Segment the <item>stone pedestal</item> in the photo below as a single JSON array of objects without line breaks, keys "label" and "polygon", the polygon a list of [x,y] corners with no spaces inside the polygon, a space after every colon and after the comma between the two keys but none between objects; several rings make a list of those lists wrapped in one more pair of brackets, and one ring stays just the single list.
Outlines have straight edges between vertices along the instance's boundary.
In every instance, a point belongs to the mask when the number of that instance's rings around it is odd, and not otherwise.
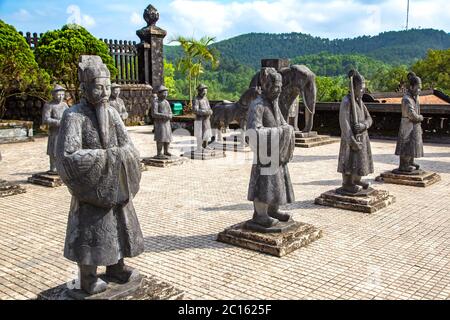
[{"label": "stone pedestal", "polygon": [[337,142],[338,142],[338,140],[326,135],[318,135],[318,133],[314,131],[308,132],[295,131],[295,145],[296,147],[305,148],[310,148],[324,145],[331,144]]},{"label": "stone pedestal", "polygon": [[42,172],[44,173],[40,173],[34,174],[28,178],[28,182],[39,185],[49,187],[58,187],[64,185],[63,181],[61,179],[58,174],[55,174],[47,172]]},{"label": "stone pedestal", "polygon": [[441,179],[440,175],[436,173],[432,172],[426,172],[422,170],[416,170],[412,172],[404,172],[397,170],[389,171],[385,172],[376,178],[376,181],[394,184],[404,185],[418,187],[426,187],[440,181]]},{"label": "stone pedestal", "polygon": [[181,165],[186,161],[186,159],[182,157],[178,157],[174,156],[164,159],[165,158],[159,158],[155,156],[156,157],[151,157],[142,159],[142,163],[146,166],[151,166],[163,168],[168,167],[174,166]]},{"label": "stone pedestal", "polygon": [[221,150],[209,149],[204,149],[202,150],[196,150],[187,152],[183,154],[183,157],[192,158],[190,159],[199,160],[208,160],[222,158],[226,157],[226,156],[225,152]]},{"label": "stone pedestal", "polygon": [[322,231],[311,225],[291,220],[287,222],[281,222],[272,228],[268,229],[261,228],[260,231],[250,220],[231,226],[218,234],[217,241],[268,254],[280,257],[288,254],[322,237]]},{"label": "stone pedestal", "polygon": [[342,189],[338,189],[329,191],[324,193],[319,197],[315,199],[315,204],[348,210],[366,213],[373,213],[382,209],[390,205],[395,202],[395,197],[391,195],[390,196],[388,191],[381,190],[377,190],[370,188],[356,195],[349,195],[343,194]]},{"label": "stone pedestal", "polygon": [[108,282],[108,289],[101,293],[93,295],[87,295],[84,291],[76,289],[69,289],[66,283],[64,284],[46,291],[39,294],[37,300],[179,300],[183,299],[184,293],[165,282],[159,281],[151,276],[151,278],[143,277],[125,284],[116,283],[105,277],[101,277],[104,281]]},{"label": "stone pedestal", "polygon": [[13,184],[4,180],[0,179],[0,198],[8,196],[11,196],[24,193],[26,192],[26,189],[19,185],[15,184]]}]

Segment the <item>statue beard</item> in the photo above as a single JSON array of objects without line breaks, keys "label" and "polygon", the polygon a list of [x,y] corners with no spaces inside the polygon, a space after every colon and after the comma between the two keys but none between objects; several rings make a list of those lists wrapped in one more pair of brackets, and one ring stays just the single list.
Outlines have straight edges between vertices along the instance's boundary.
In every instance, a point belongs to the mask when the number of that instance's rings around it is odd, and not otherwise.
[{"label": "statue beard", "polygon": [[98,103],[95,107],[96,114],[99,128],[99,133],[101,142],[103,147],[106,149],[108,145],[109,141],[109,116],[107,106],[108,108],[108,103],[105,101],[101,101],[103,102]]}]

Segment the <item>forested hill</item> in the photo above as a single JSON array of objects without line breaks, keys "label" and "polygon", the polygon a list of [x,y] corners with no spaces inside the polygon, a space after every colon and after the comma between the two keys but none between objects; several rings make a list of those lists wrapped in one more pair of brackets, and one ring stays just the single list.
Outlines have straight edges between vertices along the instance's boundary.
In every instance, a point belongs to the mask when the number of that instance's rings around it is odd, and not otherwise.
[{"label": "forested hill", "polygon": [[[246,34],[215,43],[213,46],[218,49],[223,59],[231,59],[258,69],[261,58],[289,58],[326,52],[334,54],[362,54],[384,62],[388,64],[411,64],[416,60],[424,57],[428,49],[445,49],[450,48],[450,34],[445,32],[432,29],[413,29],[406,31],[395,31],[385,32],[375,36],[363,36],[351,39],[339,39],[331,40],[300,33],[273,34],[259,33]],[[171,47],[165,46],[165,57],[170,61],[175,61],[181,53],[179,47]]]}]

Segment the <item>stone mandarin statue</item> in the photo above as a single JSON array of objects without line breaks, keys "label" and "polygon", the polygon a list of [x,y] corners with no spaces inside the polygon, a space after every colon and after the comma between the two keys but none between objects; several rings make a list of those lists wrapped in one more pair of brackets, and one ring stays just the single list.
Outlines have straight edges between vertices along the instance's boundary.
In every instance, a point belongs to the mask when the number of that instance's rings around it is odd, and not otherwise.
[{"label": "stone mandarin statue", "polygon": [[55,85],[51,93],[53,98],[50,102],[45,103],[43,108],[42,119],[42,123],[48,125],[48,135],[47,154],[49,155],[50,163],[50,169],[47,173],[53,174],[57,174],[55,157],[56,151],[56,144],[58,136],[61,118],[65,110],[69,108],[65,101],[64,103],[65,95],[65,89],[59,85]]},{"label": "stone mandarin statue", "polygon": [[204,84],[200,84],[197,88],[198,93],[196,97],[193,102],[193,111],[196,116],[194,127],[195,134],[197,142],[197,150],[202,151],[207,145],[209,140],[212,136],[210,118],[213,113],[208,100],[207,95],[207,91],[208,87]]},{"label": "stone mandarin statue", "polygon": [[415,170],[419,170],[420,166],[414,163],[414,158],[419,158],[424,156],[423,147],[421,123],[424,119],[420,112],[419,96],[421,89],[421,79],[412,72],[408,73],[408,89],[402,100],[402,116],[396,148],[395,154],[400,157],[399,171],[404,172],[412,172]]},{"label": "stone mandarin statue", "polygon": [[128,114],[123,100],[119,97],[121,90],[121,86],[117,84],[112,84],[111,89],[110,105],[117,110],[122,120],[124,121],[128,118]]},{"label": "stone mandarin statue", "polygon": [[[247,199],[254,202],[254,215],[251,221],[265,228],[269,228],[276,225],[280,221],[285,222],[290,220],[290,215],[279,211],[279,206],[294,202],[294,193],[287,165],[292,158],[295,145],[294,128],[287,124],[279,108],[279,97],[282,87],[282,76],[273,68],[263,68],[260,74],[262,95],[255,99],[249,106],[248,123],[248,130],[254,131],[256,137],[250,140],[250,145],[254,152],[255,162],[252,167]],[[262,154],[270,155],[270,164],[261,158]]]},{"label": "stone mandarin statue", "polygon": [[139,222],[133,206],[133,199],[138,191],[141,177],[139,153],[133,144],[117,111],[108,104],[111,91],[110,72],[98,56],[84,56],[80,57],[78,74],[81,85],[82,97],[80,103],[67,110],[63,116],[57,144],[57,166],[60,176],[71,192],[72,199],[68,222],[64,252],[64,256],[70,260],[77,262],[80,270],[80,281],[81,289],[90,294],[95,294],[106,290],[107,284],[97,276],[97,266],[106,266],[106,275],[120,282],[126,282],[136,279],[139,275],[138,271],[125,265],[124,258],[137,256],[144,251],[144,241]]},{"label": "stone mandarin statue", "polygon": [[348,75],[350,80],[350,93],[344,97],[340,107],[339,118],[341,133],[341,141],[338,165],[338,172],[342,173],[343,179],[342,188],[337,190],[338,193],[353,194],[357,194],[363,189],[369,189],[369,184],[361,180],[362,177],[374,172],[370,142],[367,130],[372,126],[372,119],[365,104],[363,103],[362,98],[365,88],[365,79],[355,70],[351,70]]},{"label": "stone mandarin statue", "polygon": [[[161,85],[157,90],[157,98],[152,100],[152,104],[151,113],[154,120],[154,139],[157,144],[157,158],[164,159],[169,159],[172,155],[169,151],[169,147],[172,140],[172,133],[171,126],[170,122],[173,116],[171,109],[170,104],[167,100],[168,90],[165,86]],[[164,147],[164,153],[162,152]]]}]

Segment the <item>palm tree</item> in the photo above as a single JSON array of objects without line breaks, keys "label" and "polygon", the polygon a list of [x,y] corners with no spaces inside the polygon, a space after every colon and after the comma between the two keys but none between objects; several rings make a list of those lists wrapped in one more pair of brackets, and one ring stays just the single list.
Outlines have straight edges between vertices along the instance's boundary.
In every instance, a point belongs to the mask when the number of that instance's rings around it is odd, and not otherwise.
[{"label": "palm tree", "polygon": [[193,37],[189,38],[179,36],[170,41],[173,42],[178,42],[182,48],[184,55],[177,63],[177,69],[187,76],[189,88],[189,106],[192,106],[193,88],[197,86],[200,76],[204,71],[204,64],[209,63],[211,64],[212,68],[216,68],[219,64],[218,55],[219,57],[218,51],[209,46],[215,41],[215,37],[203,37],[199,40],[194,39]]}]

